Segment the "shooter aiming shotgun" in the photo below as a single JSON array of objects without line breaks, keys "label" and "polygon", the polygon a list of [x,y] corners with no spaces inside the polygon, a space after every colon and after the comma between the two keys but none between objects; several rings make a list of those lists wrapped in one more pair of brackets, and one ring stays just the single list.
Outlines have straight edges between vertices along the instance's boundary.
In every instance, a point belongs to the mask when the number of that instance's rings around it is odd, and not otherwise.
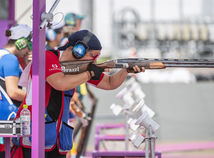
[{"label": "shooter aiming shotgun", "polygon": [[[210,59],[165,59],[135,58],[123,58],[125,59],[120,59],[110,60],[99,64],[95,64],[96,66],[104,69],[109,68],[124,68],[128,69],[128,72],[133,72],[132,68],[136,65],[139,67],[143,67],[146,69],[164,69],[169,67],[176,68],[214,68],[214,59],[208,60]],[[77,61],[66,61],[60,62],[62,69],[65,74],[76,74],[81,73],[87,71],[88,67],[92,62],[93,64],[93,60],[81,60]]]}]

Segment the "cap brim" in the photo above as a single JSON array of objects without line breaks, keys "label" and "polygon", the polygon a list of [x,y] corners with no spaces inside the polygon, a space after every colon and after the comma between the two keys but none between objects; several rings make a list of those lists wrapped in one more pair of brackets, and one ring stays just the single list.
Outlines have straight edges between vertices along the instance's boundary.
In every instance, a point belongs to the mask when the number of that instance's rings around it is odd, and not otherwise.
[{"label": "cap brim", "polygon": [[76,19],[84,19],[85,17],[86,16],[77,15]]},{"label": "cap brim", "polygon": [[58,48],[58,50],[65,50],[70,46],[71,46],[69,42],[67,43],[63,46]]}]

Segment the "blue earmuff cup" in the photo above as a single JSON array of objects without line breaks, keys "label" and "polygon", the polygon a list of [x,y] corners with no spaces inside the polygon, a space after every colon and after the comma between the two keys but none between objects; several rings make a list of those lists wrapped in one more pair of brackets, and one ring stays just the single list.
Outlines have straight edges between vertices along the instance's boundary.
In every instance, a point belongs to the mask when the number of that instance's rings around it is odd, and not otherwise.
[{"label": "blue earmuff cup", "polygon": [[46,31],[46,38],[50,41],[52,41],[56,39],[56,32],[54,30],[50,29],[49,29],[47,30]]},{"label": "blue earmuff cup", "polygon": [[79,59],[83,57],[86,53],[86,49],[84,45],[82,44],[79,44],[75,45],[72,51],[75,58]]}]

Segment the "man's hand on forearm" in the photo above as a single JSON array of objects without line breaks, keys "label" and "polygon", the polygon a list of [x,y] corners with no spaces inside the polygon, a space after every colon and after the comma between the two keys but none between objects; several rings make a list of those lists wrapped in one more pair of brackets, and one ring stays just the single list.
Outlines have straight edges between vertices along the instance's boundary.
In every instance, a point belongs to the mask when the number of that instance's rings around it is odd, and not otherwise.
[{"label": "man's hand on forearm", "polygon": [[136,73],[145,72],[145,68],[143,67],[141,67],[141,68],[136,65],[137,66],[135,66],[132,68],[128,68],[126,69],[128,73]]}]

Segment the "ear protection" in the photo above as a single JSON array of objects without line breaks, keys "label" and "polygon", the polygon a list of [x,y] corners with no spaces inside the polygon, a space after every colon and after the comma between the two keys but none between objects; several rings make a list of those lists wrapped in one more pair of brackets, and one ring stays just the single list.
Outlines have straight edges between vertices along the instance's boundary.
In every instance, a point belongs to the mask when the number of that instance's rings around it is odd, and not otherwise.
[{"label": "ear protection", "polygon": [[15,41],[15,45],[18,50],[19,50],[23,49],[27,47],[31,50],[32,50],[32,41],[31,43],[32,35],[32,31],[27,38],[21,38]]},{"label": "ear protection", "polygon": [[56,39],[56,33],[53,29],[49,29],[47,30],[46,31],[46,39],[50,41],[54,41],[52,40]]},{"label": "ear protection", "polygon": [[72,53],[75,58],[78,59],[82,58],[86,53],[89,48],[88,45],[88,43],[93,35],[91,32],[87,32],[87,34],[83,39],[83,40],[77,42],[74,46],[72,50]]},{"label": "ear protection", "polygon": [[27,44],[28,42],[26,38],[21,38],[17,40],[16,39],[15,44],[16,48],[19,50],[23,49],[27,47]]}]

